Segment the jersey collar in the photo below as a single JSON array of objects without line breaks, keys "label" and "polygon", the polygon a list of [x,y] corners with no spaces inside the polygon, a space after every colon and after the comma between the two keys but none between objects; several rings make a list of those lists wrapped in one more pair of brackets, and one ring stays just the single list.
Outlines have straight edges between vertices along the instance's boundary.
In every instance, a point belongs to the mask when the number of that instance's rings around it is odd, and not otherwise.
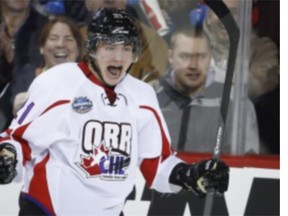
[{"label": "jersey collar", "polygon": [[85,62],[81,62],[77,64],[81,70],[87,78],[95,84],[102,87],[104,89],[111,104],[112,105],[113,105],[117,97],[117,95],[114,90],[115,87],[108,87],[103,84],[91,71],[88,67],[86,63]]}]

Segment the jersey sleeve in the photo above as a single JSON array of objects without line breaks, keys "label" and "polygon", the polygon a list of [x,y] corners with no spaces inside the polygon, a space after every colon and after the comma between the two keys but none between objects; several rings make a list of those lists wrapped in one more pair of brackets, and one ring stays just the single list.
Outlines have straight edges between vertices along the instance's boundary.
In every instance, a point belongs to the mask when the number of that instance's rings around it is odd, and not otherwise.
[{"label": "jersey sleeve", "polygon": [[[55,97],[49,97],[51,93],[45,87],[41,88],[38,86],[42,83],[37,82],[32,84],[28,91],[28,95],[26,101],[13,120],[9,127],[1,136],[0,143],[11,143],[16,148],[17,154],[17,172],[18,174],[15,179],[16,182],[21,180],[23,166],[27,161],[31,161],[36,158],[36,156],[47,154],[48,148],[56,139],[60,139],[65,129],[65,107],[71,102],[68,100],[59,100]],[[54,134],[52,136],[47,134]]]},{"label": "jersey sleeve", "polygon": [[172,170],[178,162],[179,163],[183,161],[175,156],[175,153],[172,149],[170,143],[170,137],[166,123],[160,109],[157,99],[156,95],[152,89],[151,97],[150,106],[146,105],[141,105],[139,106],[142,119],[142,122],[145,122],[142,127],[138,134],[140,168],[143,175],[149,187],[153,188],[160,192],[178,192],[181,188],[178,186],[173,185],[169,183],[169,177]]}]

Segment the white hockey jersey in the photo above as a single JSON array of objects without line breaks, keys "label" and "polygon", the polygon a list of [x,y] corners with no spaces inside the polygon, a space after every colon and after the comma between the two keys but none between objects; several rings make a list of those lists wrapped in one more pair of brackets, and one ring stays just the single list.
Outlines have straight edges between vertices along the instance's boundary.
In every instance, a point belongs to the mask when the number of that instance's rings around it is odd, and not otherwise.
[{"label": "white hockey jersey", "polygon": [[25,168],[24,186],[21,193],[40,205],[47,212],[52,215],[119,215],[123,207],[126,198],[132,190],[136,177],[136,167],[140,168],[149,186],[161,192],[179,192],[180,187],[170,184],[168,180],[172,168],[182,160],[174,156],[170,146],[170,138],[153,89],[147,84],[134,78],[128,74],[113,90],[104,87],[89,70],[85,63],[67,63],[54,67],[37,77],[29,88],[27,101],[17,114],[6,134],[0,141],[12,143],[17,149],[17,180],[21,179],[22,164]]}]

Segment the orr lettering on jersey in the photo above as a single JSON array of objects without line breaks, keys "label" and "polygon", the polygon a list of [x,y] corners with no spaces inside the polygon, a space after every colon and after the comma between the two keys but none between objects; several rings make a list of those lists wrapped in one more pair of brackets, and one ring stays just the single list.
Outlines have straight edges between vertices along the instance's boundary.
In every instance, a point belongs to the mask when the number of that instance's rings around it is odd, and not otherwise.
[{"label": "orr lettering on jersey", "polygon": [[95,120],[91,120],[86,122],[83,129],[82,149],[85,155],[80,154],[81,162],[76,163],[77,166],[81,168],[81,170],[85,172],[88,178],[95,177],[99,177],[103,180],[124,180],[128,176],[124,173],[130,163],[131,144],[132,134],[132,128],[130,124],[124,123],[119,124],[114,122],[102,122]]}]

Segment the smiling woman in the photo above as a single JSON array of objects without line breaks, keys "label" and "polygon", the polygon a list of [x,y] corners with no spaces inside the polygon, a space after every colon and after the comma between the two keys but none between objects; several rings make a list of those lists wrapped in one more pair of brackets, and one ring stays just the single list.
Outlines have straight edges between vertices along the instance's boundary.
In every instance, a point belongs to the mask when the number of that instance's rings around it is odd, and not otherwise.
[{"label": "smiling woman", "polygon": [[76,25],[72,21],[65,17],[57,17],[52,20],[46,24],[41,33],[40,38],[40,51],[43,56],[44,60],[43,69],[45,70],[50,68],[58,64],[68,62],[74,62],[80,60],[82,53],[82,38],[80,33]]},{"label": "smiling woman", "polygon": [[69,19],[66,17],[59,16],[54,18],[48,22],[46,24],[42,29],[39,41],[40,52],[43,58],[42,63],[39,67],[35,65],[28,64],[24,66],[21,72],[15,81],[15,83],[12,88],[12,93],[13,111],[14,115],[23,103],[26,97],[26,92],[33,79],[40,74],[50,68],[56,65],[69,62],[77,62],[81,59],[83,50],[83,41],[80,33],[77,26]]}]

